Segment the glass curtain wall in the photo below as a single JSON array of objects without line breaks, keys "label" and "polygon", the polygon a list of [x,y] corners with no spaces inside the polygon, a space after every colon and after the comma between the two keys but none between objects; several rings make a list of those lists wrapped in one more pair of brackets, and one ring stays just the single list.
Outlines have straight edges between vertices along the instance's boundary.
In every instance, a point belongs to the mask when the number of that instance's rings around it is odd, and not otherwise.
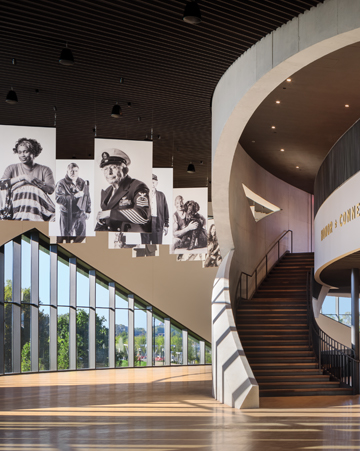
[{"label": "glass curtain wall", "polygon": [[[201,361],[211,363],[211,349],[208,343],[200,344],[200,340],[185,332],[179,323],[174,323],[158,310],[151,307],[148,303],[87,265],[59,246],[49,244],[48,238],[33,230],[3,245],[0,250],[3,255],[2,265],[4,309],[4,361],[0,374],[40,371],[58,371],[72,369],[118,368],[132,366],[163,366],[168,361],[172,365],[197,364]],[[188,350],[188,361],[183,361],[184,345]],[[170,360],[166,361],[164,349],[170,349]],[[38,362],[33,362],[32,352],[38,356]],[[187,342],[183,343],[183,337],[188,337]],[[37,284],[32,287],[33,280]]]},{"label": "glass curtain wall", "polygon": [[347,326],[351,326],[351,298],[346,297],[332,296],[326,296],[321,309],[322,314],[331,318]]}]

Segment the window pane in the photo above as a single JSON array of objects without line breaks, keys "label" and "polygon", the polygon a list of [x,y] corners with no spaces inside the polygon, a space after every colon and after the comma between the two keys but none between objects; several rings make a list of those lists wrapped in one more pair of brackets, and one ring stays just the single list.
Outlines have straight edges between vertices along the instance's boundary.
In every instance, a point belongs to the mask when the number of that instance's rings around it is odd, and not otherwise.
[{"label": "window pane", "polygon": [[127,309],[128,307],[128,298],[126,293],[124,293],[117,289],[115,293],[115,304],[116,308],[120,308]]},{"label": "window pane", "polygon": [[[50,341],[50,306],[39,306],[39,371],[45,371],[50,369],[49,353]],[[55,308],[54,311],[55,314]]]},{"label": "window pane", "polygon": [[77,357],[77,368],[89,368],[89,309],[82,308],[78,308],[76,316],[76,323]]},{"label": "window pane", "polygon": [[30,238],[22,234],[21,241],[21,301],[23,302],[30,303],[30,297],[31,275],[31,249]]},{"label": "window pane", "polygon": [[39,250],[39,304],[50,304],[50,251],[44,246],[40,243]]},{"label": "window pane", "polygon": [[327,296],[324,301],[322,305],[322,313],[325,315],[336,315],[335,303],[336,299],[335,297],[331,296]]},{"label": "window pane", "polygon": [[30,305],[23,304],[21,308],[21,372],[27,372],[31,371],[31,353],[30,332],[30,321],[31,309]]},{"label": "window pane", "polygon": [[88,270],[83,269],[79,267],[78,266],[77,271],[76,291],[77,301],[77,306],[82,306],[87,307],[89,306],[90,298],[89,275],[89,274]]},{"label": "window pane", "polygon": [[164,323],[163,319],[153,314],[153,342],[154,340],[153,349],[153,366],[161,366],[165,364],[165,353],[164,330]]},{"label": "window pane", "polygon": [[13,269],[13,242],[11,241],[4,245],[4,270],[5,268],[4,280],[5,284],[4,289],[4,298],[5,302],[12,302],[12,291]]},{"label": "window pane", "polygon": [[58,305],[69,305],[70,301],[70,274],[69,261],[62,257],[58,256]]},{"label": "window pane", "polygon": [[5,311],[4,314],[5,318],[4,325],[5,329],[4,344],[4,369],[5,373],[9,373],[13,372],[12,346],[12,331],[13,329],[12,324],[13,310],[12,312],[13,306],[11,303],[5,303],[4,307]]},{"label": "window pane", "polygon": [[189,335],[188,336],[188,363],[189,365],[194,364],[199,364],[200,362],[200,345],[199,340],[198,340],[193,337]]},{"label": "window pane", "polygon": [[134,358],[135,366],[147,366],[147,334],[146,336],[147,328],[147,314],[145,310],[135,309],[134,314]]},{"label": "window pane", "polygon": [[339,297],[339,314],[350,314],[351,316],[351,298],[349,298]]},{"label": "window pane", "polygon": [[104,282],[97,278],[96,279],[96,307],[109,307],[109,292],[108,283]]},{"label": "window pane", "polygon": [[211,347],[207,345],[205,345],[205,363],[207,364],[211,364],[212,362],[212,354]]},{"label": "window pane", "polygon": [[109,310],[101,308],[96,308],[96,368],[109,367]]},{"label": "window pane", "polygon": [[58,370],[63,370],[69,368],[69,307],[59,307],[58,310],[57,333],[58,343],[58,357],[57,361],[58,365]]},{"label": "window pane", "polygon": [[115,314],[115,341],[116,363],[116,367],[128,367],[128,309],[116,309]]},{"label": "window pane", "polygon": [[171,325],[171,364],[174,365],[181,365],[183,362],[182,358],[183,352],[183,347],[182,332],[180,329],[173,325]]},{"label": "window pane", "polygon": [[351,315],[347,314],[342,314],[344,315],[339,315],[339,322],[341,322],[341,323],[351,327]]}]

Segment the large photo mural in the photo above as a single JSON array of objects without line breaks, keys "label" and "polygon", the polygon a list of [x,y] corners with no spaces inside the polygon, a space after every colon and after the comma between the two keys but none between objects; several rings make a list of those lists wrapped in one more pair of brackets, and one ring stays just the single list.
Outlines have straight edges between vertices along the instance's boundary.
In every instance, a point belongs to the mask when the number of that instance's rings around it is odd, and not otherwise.
[{"label": "large photo mural", "polygon": [[94,202],[95,224],[95,231],[102,231],[146,233],[151,233],[151,220],[150,189],[152,182],[152,142],[108,139],[95,139],[95,197]]},{"label": "large photo mural", "polygon": [[56,133],[55,128],[14,126],[0,125],[0,133],[2,144],[2,174],[0,182],[0,219],[38,221],[52,221],[55,217],[55,206],[54,197],[55,183]]}]

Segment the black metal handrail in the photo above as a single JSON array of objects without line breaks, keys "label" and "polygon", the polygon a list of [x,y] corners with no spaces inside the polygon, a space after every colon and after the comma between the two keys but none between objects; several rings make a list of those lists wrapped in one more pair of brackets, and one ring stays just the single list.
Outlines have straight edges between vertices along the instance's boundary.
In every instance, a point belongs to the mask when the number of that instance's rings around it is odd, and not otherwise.
[{"label": "black metal handrail", "polygon": [[[258,287],[267,276],[271,269],[289,250],[287,250],[280,255],[280,243],[282,239],[290,233],[291,241],[290,252],[293,253],[293,230],[288,230],[283,233],[271,247],[266,254],[261,260],[251,275],[245,272],[241,272],[237,286],[236,291],[236,298],[238,303],[242,298],[242,280],[245,275],[246,279],[246,295],[245,299],[249,299],[249,278],[255,277],[255,288],[252,296],[256,291]],[[278,245],[278,256],[276,261],[268,269],[268,257],[270,253]],[[263,263],[265,259],[265,274],[262,278],[258,284],[258,271]]]},{"label": "black metal handrail", "polygon": [[319,326],[314,315],[312,303],[312,286],[313,276],[310,270],[307,275],[307,306],[309,333],[309,343],[315,353],[318,362],[319,370],[330,375],[334,379],[340,382],[341,386],[352,388],[354,394],[356,394],[356,388],[354,383],[356,367],[359,363],[354,357],[354,350],[338,342],[324,332]]}]

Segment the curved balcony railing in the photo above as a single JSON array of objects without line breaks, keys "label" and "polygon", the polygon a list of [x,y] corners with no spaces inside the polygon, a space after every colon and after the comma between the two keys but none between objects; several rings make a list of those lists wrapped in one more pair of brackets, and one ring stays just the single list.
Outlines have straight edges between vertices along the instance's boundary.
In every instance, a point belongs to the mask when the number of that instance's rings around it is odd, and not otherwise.
[{"label": "curved balcony railing", "polygon": [[319,326],[315,318],[312,305],[312,286],[313,276],[310,270],[307,276],[307,306],[309,333],[309,343],[315,353],[319,366],[319,370],[328,374],[334,379],[340,382],[341,386],[348,387],[353,389],[353,394],[356,394],[356,372],[360,362],[354,358],[354,350],[338,342],[324,332]]}]

